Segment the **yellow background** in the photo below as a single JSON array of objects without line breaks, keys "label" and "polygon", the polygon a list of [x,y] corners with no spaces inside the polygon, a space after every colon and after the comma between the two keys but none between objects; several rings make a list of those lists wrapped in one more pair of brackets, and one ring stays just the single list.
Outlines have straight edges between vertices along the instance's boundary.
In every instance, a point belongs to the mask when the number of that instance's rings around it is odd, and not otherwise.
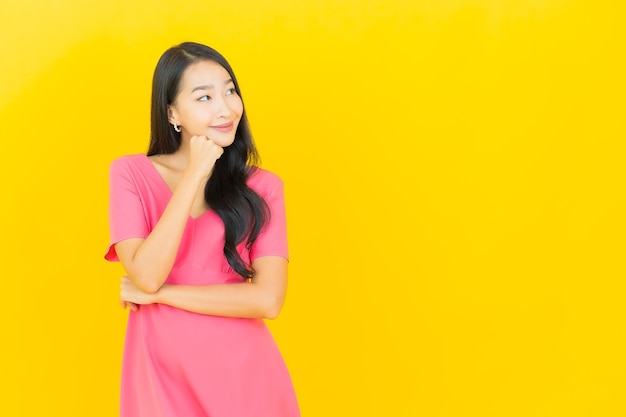
[{"label": "yellow background", "polygon": [[126,313],[116,305],[121,267],[102,260],[107,241],[108,162],[121,154],[145,152],[148,142],[150,81],[157,59],[168,46],[192,39],[216,47],[230,60],[238,76],[264,167],[280,174],[286,183],[291,251],[289,296],[281,317],[270,324],[292,374],[304,416],[626,416],[626,361],[624,260],[625,55],[624,8],[619,1],[519,0],[386,0],[246,1],[4,0],[0,6],[0,176],[2,180],[0,416],[113,416],[117,413],[119,371]]}]

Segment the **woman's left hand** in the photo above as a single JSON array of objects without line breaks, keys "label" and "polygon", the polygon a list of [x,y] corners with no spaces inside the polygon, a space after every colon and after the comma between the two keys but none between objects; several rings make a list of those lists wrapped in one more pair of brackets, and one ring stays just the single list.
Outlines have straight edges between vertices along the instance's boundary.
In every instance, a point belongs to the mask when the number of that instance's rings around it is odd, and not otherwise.
[{"label": "woman's left hand", "polygon": [[154,298],[154,294],[146,293],[137,288],[133,282],[126,276],[123,276],[121,280],[121,287],[120,300],[123,306],[125,302],[125,304],[130,306],[132,310],[133,305],[140,305],[151,304],[155,302]]}]

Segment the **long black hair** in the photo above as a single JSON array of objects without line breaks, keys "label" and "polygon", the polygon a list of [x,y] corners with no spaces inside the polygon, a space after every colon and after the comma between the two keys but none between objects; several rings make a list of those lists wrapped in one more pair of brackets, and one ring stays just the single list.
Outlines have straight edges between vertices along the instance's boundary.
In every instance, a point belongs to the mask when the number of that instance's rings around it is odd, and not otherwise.
[{"label": "long black hair", "polygon": [[[262,228],[269,219],[269,210],[265,200],[247,185],[247,181],[258,165],[259,157],[253,141],[244,107],[243,113],[237,128],[233,144],[225,148],[223,154],[216,162],[212,173],[205,187],[204,196],[206,203],[222,220],[225,228],[224,247],[224,254],[229,264],[235,272],[245,278],[253,278],[255,270],[243,260],[237,250],[237,246],[244,241],[248,249],[252,246]],[[175,130],[168,120],[168,106],[173,103],[179,91],[182,76],[187,66],[200,61],[212,61],[222,66],[229,74],[233,81],[237,94],[241,97],[240,89],[232,68],[221,54],[208,46],[191,42],[186,42],[168,49],[160,58],[155,69],[152,86],[150,143],[147,155],[168,154],[176,152],[181,144],[181,134]]]}]

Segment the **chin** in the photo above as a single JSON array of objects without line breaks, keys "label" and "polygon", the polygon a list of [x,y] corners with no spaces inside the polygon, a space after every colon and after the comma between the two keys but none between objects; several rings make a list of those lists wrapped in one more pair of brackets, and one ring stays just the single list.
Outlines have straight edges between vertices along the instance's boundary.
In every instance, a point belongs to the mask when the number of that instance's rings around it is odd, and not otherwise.
[{"label": "chin", "polygon": [[232,140],[214,140],[215,143],[219,146],[223,148],[226,148],[230,146],[234,143],[234,138],[230,139]]}]

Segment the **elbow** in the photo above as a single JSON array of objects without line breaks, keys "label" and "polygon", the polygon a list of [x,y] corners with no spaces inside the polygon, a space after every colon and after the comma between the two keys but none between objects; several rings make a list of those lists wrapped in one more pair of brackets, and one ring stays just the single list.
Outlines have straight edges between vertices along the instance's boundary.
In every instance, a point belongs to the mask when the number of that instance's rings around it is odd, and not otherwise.
[{"label": "elbow", "polygon": [[136,286],[143,292],[149,294],[156,294],[161,287],[159,284],[158,286],[153,284],[154,283],[150,283],[142,286]]},{"label": "elbow", "polygon": [[280,310],[276,311],[266,311],[264,315],[263,313],[263,317],[264,319],[273,320],[277,319],[280,312]]},{"label": "elbow", "polygon": [[283,300],[281,300],[275,297],[270,297],[267,301],[263,309],[263,315],[262,313],[263,318],[271,320],[277,319],[282,309],[283,304]]},{"label": "elbow", "polygon": [[147,294],[154,294],[161,288],[162,284],[146,278],[142,276],[132,275],[129,274],[128,276],[136,287],[138,289],[143,292]]},{"label": "elbow", "polygon": [[266,311],[264,315],[263,313],[263,318],[266,319],[270,320],[274,320],[279,317],[278,316],[280,311]]}]

